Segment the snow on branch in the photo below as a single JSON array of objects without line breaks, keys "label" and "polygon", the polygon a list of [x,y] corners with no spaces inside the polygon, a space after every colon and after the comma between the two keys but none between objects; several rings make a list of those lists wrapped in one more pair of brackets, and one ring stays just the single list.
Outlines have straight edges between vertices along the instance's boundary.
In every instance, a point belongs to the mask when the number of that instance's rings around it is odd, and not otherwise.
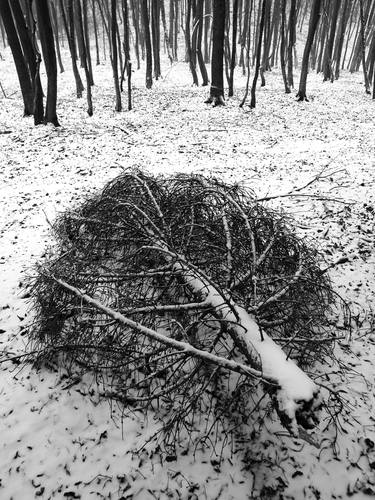
[{"label": "snow on branch", "polygon": [[[33,349],[40,349],[42,358],[59,346],[60,363],[75,363],[84,369],[103,373],[102,379],[110,380],[111,390],[106,392],[115,395],[124,405],[141,404],[146,408],[165,408],[166,430],[193,423],[196,413],[213,412],[218,418],[211,400],[224,398],[222,380],[227,379],[227,396],[244,415],[252,413],[249,398],[241,399],[246,386],[268,393],[283,424],[295,435],[299,424],[309,429],[316,424],[321,403],[318,388],[302,369],[331,356],[333,334],[327,314],[335,297],[327,275],[321,272],[319,255],[313,247],[296,236],[283,215],[268,209],[256,201],[252,193],[236,185],[226,185],[216,180],[193,175],[179,175],[167,178],[148,175],[138,170],[126,172],[107,185],[103,191],[74,210],[63,214],[53,227],[58,241],[53,253],[41,266],[32,290],[36,311],[36,324],[31,336]],[[287,352],[274,342],[273,337],[283,339]]]}]

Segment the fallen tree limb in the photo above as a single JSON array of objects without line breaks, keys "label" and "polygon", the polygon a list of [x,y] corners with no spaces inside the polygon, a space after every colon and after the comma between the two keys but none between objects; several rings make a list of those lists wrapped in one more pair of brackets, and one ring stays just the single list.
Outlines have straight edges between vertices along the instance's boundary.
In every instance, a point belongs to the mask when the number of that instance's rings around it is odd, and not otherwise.
[{"label": "fallen tree limb", "polygon": [[[298,238],[289,227],[287,218],[258,204],[249,191],[198,176],[177,176],[170,178],[156,178],[137,171],[126,172],[107,186],[103,192],[72,212],[64,213],[53,227],[59,242],[57,252],[40,267],[32,293],[36,308],[36,324],[31,334],[32,347],[52,356],[56,345],[63,354],[60,363],[74,363],[111,379],[109,394],[118,393],[118,398],[126,404],[137,401],[147,408],[164,407],[169,419],[168,428],[186,418],[193,425],[194,412],[216,412],[213,408],[220,400],[224,386],[234,407],[244,418],[251,413],[249,393],[270,395],[282,423],[296,436],[299,424],[309,429],[317,423],[321,401],[318,388],[301,367],[330,355],[333,337],[330,323],[324,316],[334,297],[328,277],[320,272],[319,256],[312,246]],[[280,337],[289,350],[286,354],[271,337]]]}]

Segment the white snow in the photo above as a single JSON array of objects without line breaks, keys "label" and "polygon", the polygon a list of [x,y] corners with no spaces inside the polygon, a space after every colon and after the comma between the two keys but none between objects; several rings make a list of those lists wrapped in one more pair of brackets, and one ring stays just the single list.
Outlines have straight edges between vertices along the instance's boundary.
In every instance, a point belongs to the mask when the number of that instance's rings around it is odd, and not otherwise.
[{"label": "white snow", "polygon": [[[80,498],[195,498],[220,499],[264,498],[264,488],[290,499],[370,498],[375,490],[374,467],[375,460],[374,379],[375,340],[374,327],[375,270],[374,219],[375,145],[373,128],[374,102],[364,93],[362,75],[344,73],[335,84],[322,83],[321,75],[308,75],[309,103],[296,103],[293,95],[284,95],[281,76],[277,70],[266,74],[267,86],[258,92],[256,110],[237,107],[243,94],[244,79],[238,73],[236,94],[223,109],[203,105],[208,89],[193,88],[186,64],[176,63],[150,91],[144,90],[142,71],[134,75],[134,111],[115,114],[110,63],[95,67],[94,117],[86,117],[84,99],[76,101],[69,59],[65,56],[66,73],[59,75],[59,130],[49,126],[34,127],[31,119],[22,119],[22,105],[9,50],[5,49],[0,64],[0,79],[9,100],[0,95],[0,132],[11,130],[11,134],[0,134],[0,349],[22,354],[27,341],[23,327],[29,317],[20,284],[51,240],[48,220],[53,221],[57,213],[72,206],[116,176],[122,168],[137,165],[152,172],[199,172],[215,175],[227,181],[242,181],[260,197],[288,192],[316,176],[325,167],[340,172],[313,184],[306,192],[322,198],[292,197],[271,201],[272,206],[282,207],[295,217],[300,233],[315,238],[331,263],[344,254],[350,259],[330,272],[336,290],[353,306],[355,331],[349,340],[340,315],[331,319],[338,325],[337,361],[322,370],[315,383],[329,384],[342,393],[341,429],[327,428],[329,414],[323,413],[319,428],[303,440],[287,436],[275,417],[266,414],[262,430],[237,442],[234,451],[226,448],[220,464],[207,448],[195,450],[186,447],[177,460],[166,461],[151,445],[138,454],[136,450],[158,427],[151,414],[145,422],[138,413],[122,419],[121,410],[98,397],[95,381],[87,378],[64,390],[64,372],[5,363],[0,364],[0,480],[0,498],[19,500],[34,498],[62,498],[68,491]],[[339,364],[352,367],[347,375]],[[341,198],[345,203],[335,203],[329,198]]]}]

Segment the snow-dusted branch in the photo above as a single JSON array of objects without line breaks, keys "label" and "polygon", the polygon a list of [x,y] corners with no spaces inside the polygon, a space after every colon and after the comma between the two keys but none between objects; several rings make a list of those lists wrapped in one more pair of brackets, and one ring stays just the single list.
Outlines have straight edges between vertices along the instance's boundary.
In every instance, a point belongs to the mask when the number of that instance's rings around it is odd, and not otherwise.
[{"label": "snow-dusted branch", "polygon": [[277,385],[277,381],[272,379],[272,377],[264,377],[261,371],[252,368],[241,363],[236,362],[196,348],[186,342],[182,342],[162,334],[126,317],[122,314],[96,300],[77,288],[56,277],[51,276],[59,285],[73,293],[84,301],[115,320],[119,323],[150,339],[155,340],[184,354],[199,358],[207,362],[212,363],[232,371],[259,379],[270,385]]}]

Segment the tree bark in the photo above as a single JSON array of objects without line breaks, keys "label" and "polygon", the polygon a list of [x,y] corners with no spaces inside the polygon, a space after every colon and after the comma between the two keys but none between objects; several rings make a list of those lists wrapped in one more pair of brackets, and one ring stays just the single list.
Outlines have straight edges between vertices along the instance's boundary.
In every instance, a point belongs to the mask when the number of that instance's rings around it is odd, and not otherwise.
[{"label": "tree bark", "polygon": [[298,101],[308,101],[306,94],[307,77],[308,73],[309,58],[311,49],[318,24],[320,16],[321,0],[314,0],[312,6],[310,17],[308,33],[303,55],[302,62],[301,73],[299,85],[299,90],[297,94]]},{"label": "tree bark", "polygon": [[281,0],[281,30],[280,35],[281,39],[280,44],[280,62],[283,79],[285,89],[285,93],[290,93],[291,91],[288,81],[286,72],[285,55],[285,45],[286,47],[285,39],[285,35],[286,13],[286,0]]},{"label": "tree bark", "polygon": [[33,115],[33,87],[27,62],[24,56],[12,15],[9,2],[8,0],[0,0],[0,14],[12,53],[22,94],[24,106],[24,116],[28,116]]},{"label": "tree bark", "polygon": [[38,26],[41,45],[47,76],[47,95],[44,119],[45,123],[52,123],[55,127],[59,126],[56,110],[57,100],[57,64],[53,33],[48,6],[48,0],[36,0],[35,5],[36,9]]},{"label": "tree bark", "polygon": [[233,0],[232,27],[232,49],[231,53],[230,72],[229,83],[228,96],[232,98],[234,91],[233,87],[234,85],[234,71],[236,63],[236,53],[237,35],[238,13],[238,0]]},{"label": "tree bark", "polygon": [[111,33],[112,55],[112,62],[113,76],[115,89],[116,99],[116,103],[115,109],[118,113],[122,110],[121,95],[120,90],[118,68],[118,58],[117,35],[117,0],[111,0]]},{"label": "tree bark", "polygon": [[[76,54],[75,33],[73,11],[73,0],[68,0],[67,10],[68,16],[66,13],[63,0],[59,0],[60,10],[67,37],[71,57],[73,73],[75,78],[76,86],[76,92],[77,98],[81,98],[84,88],[79,71],[77,65],[76,58],[77,60]],[[68,18],[69,20],[69,26],[68,23]]]},{"label": "tree bark", "polygon": [[216,105],[224,105],[224,82],[223,73],[224,41],[226,7],[225,0],[214,0],[213,5],[213,17],[212,40],[211,72],[211,79],[210,96],[206,102]]},{"label": "tree bark", "polygon": [[259,71],[261,63],[261,58],[262,40],[264,28],[265,19],[266,7],[267,0],[263,0],[262,3],[261,14],[259,26],[257,47],[256,54],[256,63],[255,72],[252,84],[251,91],[251,95],[250,108],[255,108],[256,104],[256,86],[259,74]]},{"label": "tree bark", "polygon": [[86,80],[87,96],[87,106],[88,104],[87,112],[89,116],[93,116],[93,109],[91,87],[92,83],[92,76],[90,72],[88,64],[87,51],[87,46],[86,41],[84,35],[83,15],[81,4],[81,0],[76,0],[77,18],[78,28],[77,32],[79,37],[81,38],[80,42],[82,50],[82,60],[85,73]]},{"label": "tree bark", "polygon": [[147,0],[141,0],[141,12],[143,24],[145,38],[146,54],[146,88],[151,89],[153,84],[152,75],[152,52],[150,32],[150,27]]}]

